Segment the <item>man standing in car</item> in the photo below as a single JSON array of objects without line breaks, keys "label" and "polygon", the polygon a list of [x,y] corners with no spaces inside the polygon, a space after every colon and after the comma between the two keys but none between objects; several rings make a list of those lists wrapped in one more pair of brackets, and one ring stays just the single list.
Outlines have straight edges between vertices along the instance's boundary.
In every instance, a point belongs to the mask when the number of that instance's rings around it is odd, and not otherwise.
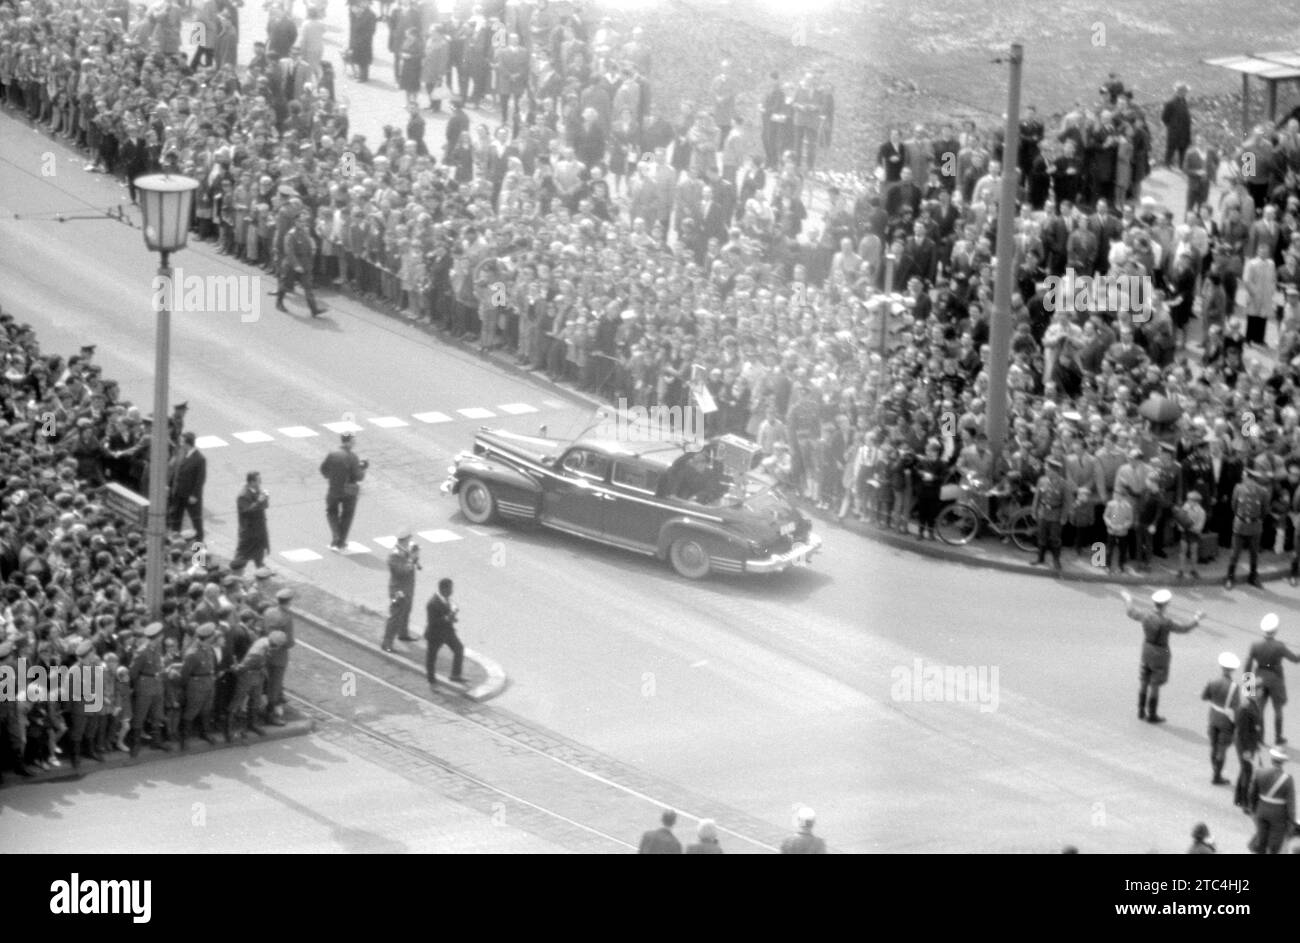
[{"label": "man standing in car", "polygon": [[340,447],[328,454],[320,467],[321,474],[329,483],[326,498],[326,513],[331,532],[330,549],[341,552],[347,549],[348,536],[354,515],[359,494],[359,483],[364,479],[369,461],[359,459],[353,451],[354,435],[349,432],[342,434]]}]

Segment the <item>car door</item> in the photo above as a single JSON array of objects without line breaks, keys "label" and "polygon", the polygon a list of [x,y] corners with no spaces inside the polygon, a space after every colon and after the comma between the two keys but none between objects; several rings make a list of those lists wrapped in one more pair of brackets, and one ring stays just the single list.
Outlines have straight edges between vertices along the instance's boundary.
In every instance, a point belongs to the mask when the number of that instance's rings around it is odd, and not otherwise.
[{"label": "car door", "polygon": [[662,524],[675,513],[656,496],[660,474],[658,470],[634,459],[616,459],[611,470],[609,492],[614,499],[605,503],[604,529],[607,540],[641,551],[655,551]]},{"label": "car door", "polygon": [[543,494],[542,523],[557,529],[597,538],[602,537],[605,508],[609,501],[606,485],[610,463],[607,457],[592,449],[577,447],[567,451],[549,477]]}]

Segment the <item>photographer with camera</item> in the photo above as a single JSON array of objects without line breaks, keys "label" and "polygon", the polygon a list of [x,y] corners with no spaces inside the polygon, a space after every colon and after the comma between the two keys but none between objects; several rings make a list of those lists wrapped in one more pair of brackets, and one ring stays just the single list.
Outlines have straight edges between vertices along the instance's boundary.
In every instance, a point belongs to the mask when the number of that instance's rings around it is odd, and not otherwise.
[{"label": "photographer with camera", "polygon": [[354,433],[342,433],[340,447],[328,454],[320,467],[320,472],[329,482],[326,498],[326,513],[332,536],[330,549],[340,552],[346,550],[348,534],[354,517],[359,491],[359,483],[364,479],[369,462],[357,457],[353,451]]},{"label": "photographer with camera", "polygon": [[415,572],[422,568],[419,561],[419,546],[413,544],[411,530],[404,528],[397,534],[396,543],[388,558],[390,611],[385,630],[382,647],[385,652],[393,652],[393,640],[398,639],[407,642],[418,641],[409,632],[409,622],[415,585]]}]

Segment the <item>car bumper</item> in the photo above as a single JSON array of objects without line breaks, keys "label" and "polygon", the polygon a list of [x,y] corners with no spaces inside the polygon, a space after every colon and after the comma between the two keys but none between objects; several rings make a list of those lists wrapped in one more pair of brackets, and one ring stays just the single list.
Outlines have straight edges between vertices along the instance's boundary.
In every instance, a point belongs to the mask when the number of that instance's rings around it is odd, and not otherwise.
[{"label": "car bumper", "polygon": [[810,533],[806,542],[796,543],[788,552],[772,555],[762,559],[746,561],[745,568],[746,572],[761,573],[781,572],[790,567],[806,565],[811,556],[821,548],[822,540],[818,535]]}]

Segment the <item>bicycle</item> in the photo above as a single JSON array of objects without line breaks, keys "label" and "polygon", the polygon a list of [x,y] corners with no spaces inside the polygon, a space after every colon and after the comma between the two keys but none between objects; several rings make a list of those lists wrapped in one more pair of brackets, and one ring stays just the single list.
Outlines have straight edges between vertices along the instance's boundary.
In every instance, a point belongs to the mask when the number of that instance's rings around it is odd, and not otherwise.
[{"label": "bicycle", "polygon": [[[1027,553],[1036,551],[1037,522],[1032,511],[1010,495],[1009,490],[984,489],[976,479],[966,476],[961,483],[945,486],[944,491],[954,496],[954,502],[943,508],[936,520],[935,531],[940,540],[949,545],[962,546],[970,543],[986,527],[1000,537],[1009,538],[1018,549]],[[990,497],[1011,499],[999,511],[995,518],[986,509]]]}]

